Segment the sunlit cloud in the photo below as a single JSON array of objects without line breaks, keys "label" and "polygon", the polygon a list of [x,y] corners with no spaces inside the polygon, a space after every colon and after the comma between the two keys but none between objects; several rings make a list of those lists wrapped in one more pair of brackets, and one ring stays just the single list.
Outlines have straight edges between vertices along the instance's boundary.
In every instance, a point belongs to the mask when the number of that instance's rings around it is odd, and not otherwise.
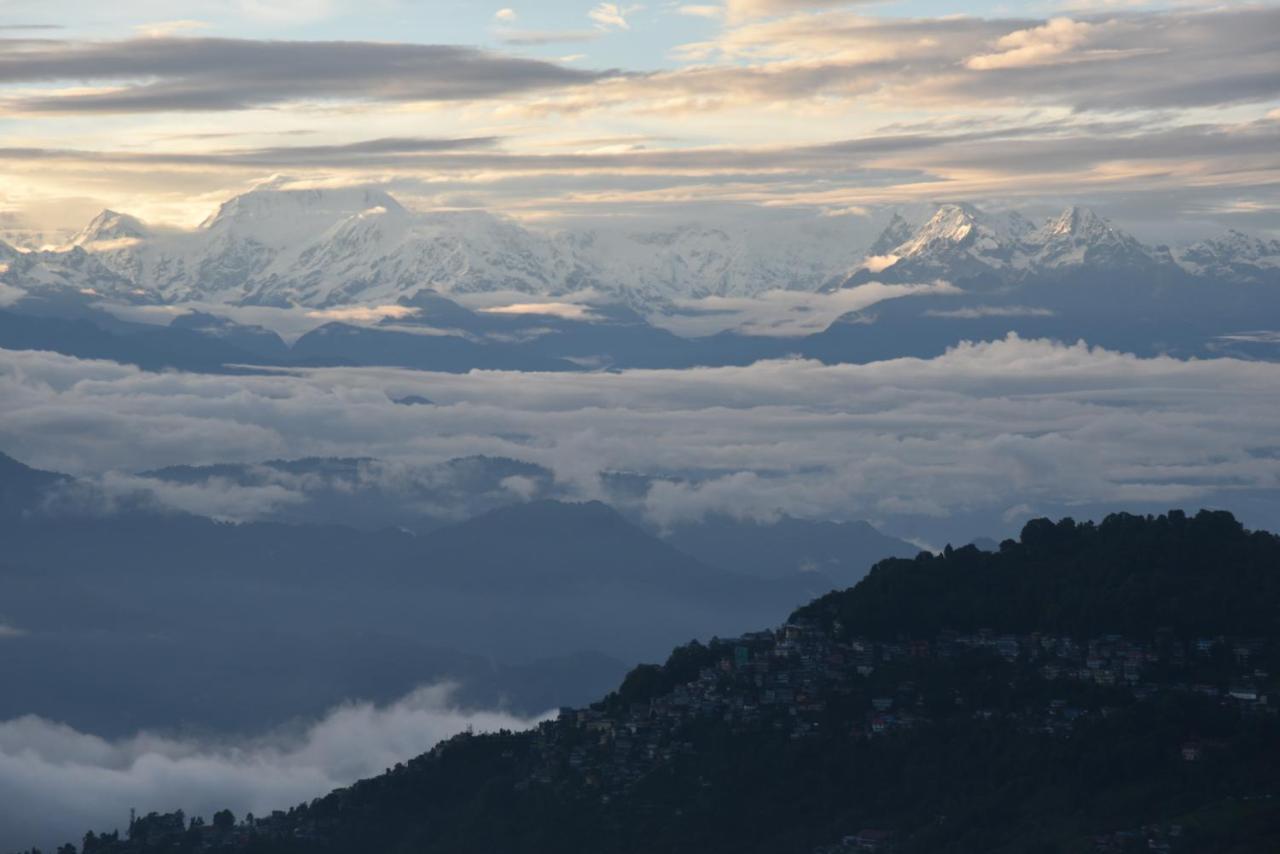
[{"label": "sunlit cloud", "polygon": [[696,17],[713,19],[725,16],[726,10],[724,6],[717,5],[695,4],[678,5],[675,10],[677,14],[690,17]]},{"label": "sunlit cloud", "polygon": [[801,336],[820,332],[841,316],[866,308],[884,300],[929,294],[960,293],[946,283],[907,285],[889,285],[869,283],[857,287],[843,289],[830,293],[813,293],[797,291],[770,291],[751,297],[711,297],[695,300],[680,300],[674,313],[652,317],[653,323],[683,336],[703,336],[731,330],[745,334],[784,337]]},{"label": "sunlit cloud", "polygon": [[518,303],[482,308],[480,312],[495,314],[522,315],[544,315],[576,320],[589,318],[592,314],[589,306],[574,303],[554,302],[537,302],[535,303]]},{"label": "sunlit cloud", "polygon": [[381,305],[379,306],[347,306],[323,309],[308,310],[306,313],[308,317],[330,321],[372,323],[387,319],[404,319],[418,314],[421,309],[399,305]]},{"label": "sunlit cloud", "polygon": [[640,4],[626,5],[608,2],[602,2],[588,12],[588,16],[599,28],[607,30],[630,30],[630,23],[627,18],[645,7]]},{"label": "sunlit cloud", "polygon": [[209,28],[210,24],[204,21],[185,19],[178,20],[162,21],[140,25],[134,28],[140,36],[155,38],[162,38],[187,34]]}]

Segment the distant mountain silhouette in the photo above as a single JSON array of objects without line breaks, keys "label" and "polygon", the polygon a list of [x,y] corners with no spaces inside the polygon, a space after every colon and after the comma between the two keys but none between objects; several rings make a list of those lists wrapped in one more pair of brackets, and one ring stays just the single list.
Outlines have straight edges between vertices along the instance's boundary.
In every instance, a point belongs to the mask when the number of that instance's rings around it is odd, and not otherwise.
[{"label": "distant mountain silhouette", "polygon": [[811,573],[829,579],[832,587],[847,587],[857,583],[876,562],[888,557],[913,557],[921,549],[903,540],[885,535],[866,522],[821,522],[786,517],[767,523],[720,516],[674,527],[664,538],[677,548],[711,565],[764,578],[782,578]]},{"label": "distant mountain silhouette", "polygon": [[[579,701],[625,666],[700,633],[729,633],[778,617],[816,592],[810,579],[771,582],[706,566],[631,524],[602,504],[520,503],[417,535],[391,528],[360,530],[333,524],[222,523],[140,502],[96,506],[93,487],[2,459],[5,513],[0,525],[0,596],[6,614],[20,614],[29,634],[0,657],[0,681],[23,685],[23,692],[0,695],[0,718],[34,712],[103,734],[182,722],[222,728],[256,727],[323,709],[351,695],[388,700],[423,682],[448,678],[463,682],[464,697],[497,699],[501,674],[525,674],[512,679],[510,701],[525,713],[544,710],[534,703]],[[79,501],[37,514],[25,512],[51,486],[74,487]],[[594,657],[578,679],[562,662],[589,651]],[[205,476],[202,469],[164,471],[170,480]],[[304,461],[299,471],[347,465],[341,461]],[[211,703],[205,693],[214,678],[224,700]]]}]

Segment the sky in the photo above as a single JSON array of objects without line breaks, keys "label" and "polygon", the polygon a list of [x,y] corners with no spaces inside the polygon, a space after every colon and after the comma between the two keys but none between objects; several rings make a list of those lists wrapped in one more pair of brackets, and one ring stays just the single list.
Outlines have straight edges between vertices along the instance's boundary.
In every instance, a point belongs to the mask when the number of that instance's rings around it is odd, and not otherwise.
[{"label": "sky", "polygon": [[42,228],[74,228],[107,206],[160,224],[193,227],[225,199],[278,175],[298,184],[381,184],[415,208],[488,208],[537,224],[646,214],[695,217],[710,212],[791,209],[831,216],[866,217],[874,208],[962,199],[1042,215],[1070,203],[1090,205],[1149,238],[1190,236],[1227,227],[1276,233],[1280,138],[1280,6],[1274,3],[1146,3],[1141,0],[1046,0],[1029,4],[812,0],[482,3],[447,0],[201,0],[181,4],[144,0],[89,4],[62,0],[0,1],[0,212]]}]

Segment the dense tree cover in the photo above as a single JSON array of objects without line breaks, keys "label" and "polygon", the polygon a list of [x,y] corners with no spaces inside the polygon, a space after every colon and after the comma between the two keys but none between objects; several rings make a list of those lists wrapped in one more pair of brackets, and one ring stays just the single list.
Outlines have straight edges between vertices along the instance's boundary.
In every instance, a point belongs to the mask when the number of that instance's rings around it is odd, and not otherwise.
[{"label": "dense tree cover", "polygon": [[970,547],[919,556],[913,560],[893,559],[880,562],[854,589],[832,593],[797,611],[797,616],[839,622],[842,632],[877,637],[930,636],[942,630],[1024,632],[1038,631],[1086,636],[1112,632],[1146,637],[1163,628],[1185,637],[1225,635],[1280,636],[1280,538],[1267,532],[1247,532],[1230,513],[1203,511],[1191,518],[1175,510],[1158,518],[1115,513],[1098,524],[1038,519],[1027,523],[1019,541],[1006,540],[996,554]]},{"label": "dense tree cover", "polygon": [[[320,800],[299,811],[298,821],[325,829],[325,844],[263,839],[250,849],[265,854],[300,854],[305,851],[479,854],[486,852],[629,854],[676,852],[683,854],[804,854],[867,826],[894,831],[902,854],[1009,854],[1089,851],[1092,834],[1167,820],[1186,824],[1186,851],[1260,854],[1280,850],[1280,793],[1274,759],[1280,752],[1280,730],[1274,721],[1244,721],[1206,698],[1183,697],[1136,705],[1083,727],[1070,739],[1020,731],[1002,721],[958,716],[918,730],[872,740],[849,738],[842,731],[799,742],[779,733],[734,734],[712,723],[691,735],[696,751],[645,781],[625,798],[609,800],[590,788],[521,787],[530,745],[528,735],[464,738],[382,777]],[[1178,748],[1190,732],[1217,738],[1221,746],[1210,762],[1183,762]],[[1027,698],[1011,689],[1003,700],[1016,705]]]},{"label": "dense tree cover", "polygon": [[664,665],[641,664],[631,670],[617,690],[609,694],[602,702],[603,707],[611,709],[621,709],[631,704],[645,702],[667,693],[679,685],[694,680],[701,669],[713,663],[718,655],[712,648],[694,639],[687,644],[675,648]]}]

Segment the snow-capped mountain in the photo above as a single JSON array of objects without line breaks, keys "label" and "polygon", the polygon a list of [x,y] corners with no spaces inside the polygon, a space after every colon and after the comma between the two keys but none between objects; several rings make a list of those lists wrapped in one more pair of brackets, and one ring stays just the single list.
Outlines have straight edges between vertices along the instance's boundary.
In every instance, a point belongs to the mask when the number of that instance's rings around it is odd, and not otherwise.
[{"label": "snow-capped mountain", "polygon": [[1228,279],[1249,283],[1275,282],[1280,279],[1280,240],[1267,240],[1245,234],[1237,230],[1230,230],[1222,236],[1199,242],[1176,253],[1176,260],[1184,268],[1200,276]]},{"label": "snow-capped mountain", "polygon": [[552,298],[589,289],[645,312],[667,310],[690,298],[751,296],[775,289],[829,291],[871,282],[902,283],[945,281],[970,290],[1013,287],[1032,282],[1055,282],[1080,274],[1136,280],[1211,279],[1232,282],[1280,282],[1280,241],[1257,239],[1235,232],[1176,253],[1146,245],[1089,210],[1073,207],[1037,226],[1018,213],[992,213],[968,204],[947,204],[892,217],[874,242],[848,217],[749,218],[732,224],[684,223],[644,228],[608,225],[551,232],[529,228],[509,218],[482,211],[412,211],[380,188],[297,189],[270,183],[225,202],[194,231],[158,231],[129,215],[106,210],[57,250],[24,251],[0,243],[0,282],[28,290],[62,288],[132,300],[322,307],[395,303],[425,289],[453,296],[498,291]]},{"label": "snow-capped mountain", "polygon": [[83,229],[77,233],[68,241],[67,245],[102,251],[113,245],[129,241],[137,241],[145,239],[152,234],[145,224],[135,217],[107,209],[101,212]]},{"label": "snow-capped mountain", "polygon": [[558,242],[567,249],[585,283],[604,291],[619,289],[641,305],[661,304],[673,300],[757,295],[770,290],[816,290],[837,271],[846,268],[862,256],[860,243],[837,222],[785,222],[764,224],[752,223],[731,228],[688,223],[650,230],[598,229],[561,234]]},{"label": "snow-capped mountain", "polygon": [[1030,268],[1039,270],[1069,267],[1104,267],[1113,270],[1142,268],[1149,265],[1172,263],[1165,252],[1148,248],[1134,237],[1112,225],[1092,211],[1072,206],[1031,234],[1024,235],[1019,248],[1028,254]]},{"label": "snow-capped mountain", "polygon": [[144,262],[143,284],[171,300],[198,298],[237,303],[323,306],[391,301],[425,287],[450,292],[510,290],[532,293],[552,293],[563,274],[561,261],[548,243],[508,220],[482,212],[411,213],[387,194],[375,191],[325,191],[258,190],[230,201],[196,232],[171,239],[167,245],[147,246],[150,254]]},{"label": "snow-capped mountain", "polygon": [[62,250],[44,250],[22,251],[0,242],[0,282],[30,293],[52,292],[107,297],[124,301],[137,301],[142,294],[133,280],[114,271],[98,257],[79,247]]},{"label": "snow-capped mountain", "polygon": [[895,212],[887,225],[876,240],[869,248],[867,254],[872,257],[884,257],[890,254],[893,250],[910,240],[917,230],[900,212]]},{"label": "snow-capped mountain", "polygon": [[721,228],[698,223],[654,229],[594,228],[551,233],[531,230],[508,218],[481,211],[413,212],[383,191],[363,188],[297,190],[266,186],[227,201],[194,232],[152,233],[136,220],[106,211],[68,245],[88,249],[110,270],[164,301],[204,300],[246,304],[327,306],[392,302],[425,287],[446,294],[504,291],[553,296],[591,288],[647,308],[688,297],[749,295],[777,288],[813,290],[861,257],[861,242],[836,220]]},{"label": "snow-capped mountain", "polygon": [[21,215],[12,211],[0,211],[0,243],[6,244],[11,248],[29,251],[60,245],[67,239],[67,233],[43,228],[33,224]]},{"label": "snow-capped mountain", "polygon": [[907,234],[905,219],[895,218],[869,251],[867,258],[847,275],[830,284],[829,288],[848,287],[875,280],[896,283],[944,280],[966,287],[1018,285],[1033,280],[1053,280],[1075,273],[1182,275],[1195,272],[1179,266],[1167,247],[1149,247],[1090,210],[1072,206],[1037,227],[1017,213],[992,215],[970,205],[944,204],[923,225]]}]

